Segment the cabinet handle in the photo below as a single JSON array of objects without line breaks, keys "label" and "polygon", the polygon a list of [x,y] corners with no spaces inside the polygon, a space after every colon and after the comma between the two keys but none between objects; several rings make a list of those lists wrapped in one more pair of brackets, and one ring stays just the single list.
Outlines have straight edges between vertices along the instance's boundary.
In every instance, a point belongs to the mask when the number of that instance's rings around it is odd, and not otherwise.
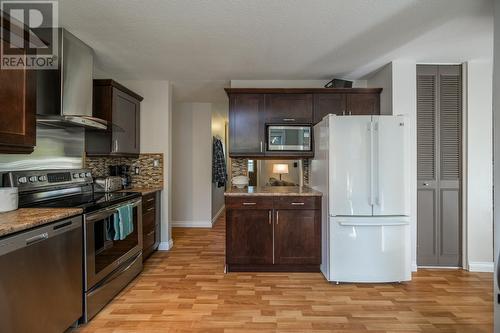
[{"label": "cabinet handle", "polygon": [[254,202],[243,202],[242,204],[245,206],[252,205],[256,205],[256,203]]},{"label": "cabinet handle", "polygon": [[151,199],[147,199],[146,202],[151,202],[155,200],[155,198],[149,198]]},{"label": "cabinet handle", "polygon": [[276,225],[280,224],[279,223],[279,211],[276,211]]},{"label": "cabinet handle", "polygon": [[271,210],[269,210],[269,216],[268,214],[269,218],[268,216],[269,225],[273,224],[272,223]]},{"label": "cabinet handle", "polygon": [[349,115],[352,115],[352,113],[350,109],[349,111]]},{"label": "cabinet handle", "polygon": [[292,202],[291,205],[302,205],[300,206],[304,205],[304,202]]},{"label": "cabinet handle", "polygon": [[155,234],[155,230],[154,230],[150,232],[145,236],[151,236],[154,232]]},{"label": "cabinet handle", "polygon": [[260,141],[260,151],[262,154],[263,150],[263,143],[264,142]]},{"label": "cabinet handle", "polygon": [[283,121],[288,122],[293,122],[297,120],[294,118],[284,118]]},{"label": "cabinet handle", "polygon": [[344,109],[342,112],[343,117],[344,116],[346,115],[346,111]]},{"label": "cabinet handle", "polygon": [[118,140],[114,140],[114,152],[118,152]]},{"label": "cabinet handle", "polygon": [[154,207],[151,207],[147,209],[148,212],[154,210]]}]

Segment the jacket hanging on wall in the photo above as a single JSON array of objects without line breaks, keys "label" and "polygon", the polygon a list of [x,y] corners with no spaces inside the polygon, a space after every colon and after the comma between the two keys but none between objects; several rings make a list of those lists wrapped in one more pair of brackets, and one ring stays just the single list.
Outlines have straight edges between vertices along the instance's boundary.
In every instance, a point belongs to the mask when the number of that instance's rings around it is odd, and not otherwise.
[{"label": "jacket hanging on wall", "polygon": [[226,165],[224,151],[222,141],[214,136],[213,141],[212,167],[212,182],[218,185],[216,187],[223,187],[227,181]]}]

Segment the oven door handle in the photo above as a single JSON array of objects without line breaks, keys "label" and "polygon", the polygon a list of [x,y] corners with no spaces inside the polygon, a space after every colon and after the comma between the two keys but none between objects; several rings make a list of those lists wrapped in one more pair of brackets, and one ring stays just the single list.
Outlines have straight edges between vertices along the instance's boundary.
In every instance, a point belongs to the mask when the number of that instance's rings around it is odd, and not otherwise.
[{"label": "oven door handle", "polygon": [[134,207],[140,206],[139,205],[143,202],[141,201],[143,200],[139,199],[134,201],[129,201],[122,203],[94,212],[85,215],[85,222],[88,223],[94,222],[94,221],[102,219],[111,215],[118,211],[118,207],[119,207],[130,204]]}]

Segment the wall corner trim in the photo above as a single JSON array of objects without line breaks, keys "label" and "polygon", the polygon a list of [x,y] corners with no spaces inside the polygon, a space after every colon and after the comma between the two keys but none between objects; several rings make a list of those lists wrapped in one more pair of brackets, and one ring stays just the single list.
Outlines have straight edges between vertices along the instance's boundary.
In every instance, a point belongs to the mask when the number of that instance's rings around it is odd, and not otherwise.
[{"label": "wall corner trim", "polygon": [[494,262],[469,262],[469,271],[472,272],[494,272]]},{"label": "wall corner trim", "polygon": [[173,239],[169,239],[171,240],[164,242],[160,242],[158,249],[160,251],[169,251],[173,246]]},{"label": "wall corner trim", "polygon": [[225,205],[223,205],[212,219],[212,226],[214,225],[220,216],[224,211],[225,209]]}]

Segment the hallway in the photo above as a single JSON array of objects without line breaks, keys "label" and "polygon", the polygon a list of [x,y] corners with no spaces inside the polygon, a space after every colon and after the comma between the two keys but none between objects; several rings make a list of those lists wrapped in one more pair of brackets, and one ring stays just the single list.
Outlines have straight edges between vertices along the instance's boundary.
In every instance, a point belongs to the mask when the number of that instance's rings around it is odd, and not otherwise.
[{"label": "hallway", "polygon": [[146,262],[143,273],[135,280],[86,326],[73,332],[276,332],[455,332],[488,333],[493,331],[492,274],[449,270],[421,270],[414,274],[412,283],[396,284],[354,284],[336,285],[327,283],[320,273],[238,273],[224,274],[224,243],[225,221],[222,215],[213,229],[173,228],[174,248],[168,252],[157,252]]}]

